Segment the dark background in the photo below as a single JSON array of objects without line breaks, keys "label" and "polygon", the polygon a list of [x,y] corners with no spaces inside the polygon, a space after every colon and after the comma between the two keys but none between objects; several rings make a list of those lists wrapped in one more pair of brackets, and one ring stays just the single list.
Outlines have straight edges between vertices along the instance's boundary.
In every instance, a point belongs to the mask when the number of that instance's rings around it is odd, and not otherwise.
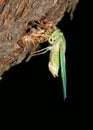
[{"label": "dark background", "polygon": [[[74,17],[72,21],[70,19],[69,14],[66,14],[62,21],[58,24],[58,27],[63,31],[66,38],[67,44],[66,56],[67,78],[67,98],[64,102],[63,97],[63,96],[61,84],[61,79],[60,77],[55,79],[48,70],[49,52],[43,55],[38,56],[34,57],[27,63],[24,61],[20,64],[12,68],[7,72],[3,75],[3,79],[0,83],[0,99],[1,113],[0,117],[5,120],[9,120],[10,124],[8,122],[9,128],[14,128],[14,126],[16,126],[18,120],[19,120],[23,121],[28,123],[27,124],[23,123],[25,128],[29,127],[30,121],[43,119],[62,119],[65,121],[69,121],[70,119],[80,115],[78,113],[82,113],[79,118],[80,118],[86,115],[90,115],[90,110],[92,113],[93,97],[93,87],[92,82],[93,76],[91,66],[93,66],[92,59],[92,51],[93,51],[91,46],[93,42],[92,37],[92,4],[81,0],[77,6],[77,8],[74,13]],[[65,119],[66,116],[66,120]]]}]

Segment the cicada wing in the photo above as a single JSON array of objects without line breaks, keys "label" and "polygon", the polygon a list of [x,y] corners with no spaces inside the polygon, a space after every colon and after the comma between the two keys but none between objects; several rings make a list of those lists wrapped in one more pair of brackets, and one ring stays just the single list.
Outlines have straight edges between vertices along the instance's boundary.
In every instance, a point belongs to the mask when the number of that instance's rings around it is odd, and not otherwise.
[{"label": "cicada wing", "polygon": [[60,54],[61,67],[61,74],[63,85],[63,89],[64,99],[66,99],[66,68],[65,61],[65,57],[63,53]]},{"label": "cicada wing", "polygon": [[[67,96],[66,87],[66,65],[65,56],[65,52],[64,48],[65,50],[64,45],[67,43],[62,44],[64,43],[61,43],[60,46],[60,60],[61,70],[61,74],[63,85],[63,90],[64,100],[65,100]],[[63,41],[62,42],[66,42],[63,38]]]}]

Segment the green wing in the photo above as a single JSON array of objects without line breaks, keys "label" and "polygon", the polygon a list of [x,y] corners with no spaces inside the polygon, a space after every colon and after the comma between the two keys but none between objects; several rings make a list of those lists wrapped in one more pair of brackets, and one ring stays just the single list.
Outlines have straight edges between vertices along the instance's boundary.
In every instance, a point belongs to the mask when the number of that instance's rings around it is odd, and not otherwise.
[{"label": "green wing", "polygon": [[61,38],[62,36],[62,41],[60,45],[60,60],[61,70],[61,74],[63,85],[63,91],[64,99],[66,99],[67,95],[66,97],[67,93],[66,95],[66,68],[65,57],[66,43],[63,33],[62,35]]}]

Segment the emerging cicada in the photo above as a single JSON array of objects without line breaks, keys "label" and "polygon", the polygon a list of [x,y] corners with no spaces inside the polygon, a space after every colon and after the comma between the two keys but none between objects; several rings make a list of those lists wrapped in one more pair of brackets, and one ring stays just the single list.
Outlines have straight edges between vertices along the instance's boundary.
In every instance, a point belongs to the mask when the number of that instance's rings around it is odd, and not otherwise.
[{"label": "emerging cicada", "polygon": [[66,70],[65,57],[66,45],[66,41],[63,34],[60,30],[61,29],[56,29],[49,38],[48,40],[49,42],[52,46],[50,53],[49,64],[49,69],[52,74],[54,77],[58,76],[59,69],[61,66],[61,75],[63,84],[64,100],[66,97]]},{"label": "emerging cicada", "polygon": [[48,67],[50,72],[51,72],[54,77],[58,77],[58,75],[60,67],[61,67],[61,75],[63,86],[63,91],[64,99],[66,99],[66,66],[65,59],[66,45],[66,41],[64,36],[60,29],[55,28],[57,29],[49,36],[48,41],[50,44],[49,46],[40,50],[39,50],[32,54],[34,57],[34,55],[38,55],[43,54],[50,50],[50,54]]},{"label": "emerging cicada", "polygon": [[24,46],[24,51],[25,53],[27,48],[31,51],[30,49],[29,49],[31,45],[34,45],[43,43],[47,41],[49,42],[49,46],[47,47],[34,52],[32,52],[30,53],[28,58],[27,61],[33,56],[34,56],[38,55],[43,54],[50,50],[50,54],[48,67],[50,72],[51,72],[54,77],[58,77],[58,75],[60,67],[61,67],[61,74],[63,86],[63,88],[64,100],[66,97],[66,70],[65,57],[66,45],[66,41],[64,36],[60,29],[56,28],[55,24],[51,21],[50,22],[46,22],[45,19],[42,19],[38,22],[34,22],[34,24],[32,24],[32,27],[29,33],[25,34],[24,33],[18,41],[18,44],[22,46]]}]

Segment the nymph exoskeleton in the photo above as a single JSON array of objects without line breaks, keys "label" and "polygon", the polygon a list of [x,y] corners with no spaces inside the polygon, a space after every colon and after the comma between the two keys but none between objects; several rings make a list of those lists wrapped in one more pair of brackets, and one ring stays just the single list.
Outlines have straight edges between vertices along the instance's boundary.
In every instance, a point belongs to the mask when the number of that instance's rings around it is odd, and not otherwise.
[{"label": "nymph exoskeleton", "polygon": [[27,54],[27,52],[29,53],[28,57],[26,61],[30,61],[29,60],[33,55],[34,52],[36,52],[34,48],[35,48],[42,43],[46,42],[51,34],[55,29],[55,23],[54,25],[53,21],[46,22],[46,19],[42,17],[40,21],[37,21],[29,22],[29,26],[27,27],[26,28],[23,33],[23,35],[22,33],[18,41],[17,42],[18,45],[24,49],[23,53],[22,54],[21,56],[20,54],[19,60],[17,62],[21,61]]}]

